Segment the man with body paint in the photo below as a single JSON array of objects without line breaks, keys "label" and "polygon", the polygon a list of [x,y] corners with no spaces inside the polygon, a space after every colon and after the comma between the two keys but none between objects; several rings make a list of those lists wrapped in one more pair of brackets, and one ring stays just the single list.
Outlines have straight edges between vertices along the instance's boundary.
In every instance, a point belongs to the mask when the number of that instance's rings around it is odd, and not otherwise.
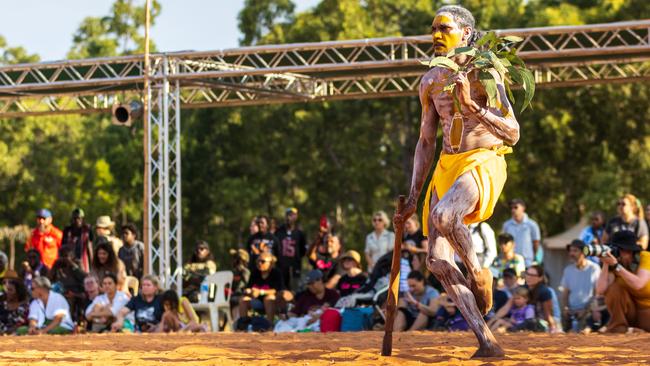
[{"label": "man with body paint", "polygon": [[[428,189],[423,210],[423,228],[429,239],[427,266],[443,285],[447,293],[459,308],[479,342],[479,348],[472,357],[502,357],[504,353],[483,319],[492,306],[492,275],[488,269],[483,269],[474,251],[468,224],[484,221],[490,217],[506,180],[506,164],[503,155],[512,151],[508,145],[513,145],[519,140],[519,126],[505,93],[503,82],[497,72],[492,70],[499,90],[497,108],[487,107],[487,95],[475,72],[455,74],[447,68],[434,67],[423,76],[419,89],[422,108],[420,134],[415,153],[411,188],[407,202],[403,210],[395,213],[394,220],[395,227],[399,227],[416,211],[418,199],[434,160],[438,124],[442,125],[443,137],[443,148]],[[432,24],[432,33],[435,55],[441,56],[458,47],[473,45],[479,37],[475,28],[475,20],[468,10],[459,6],[444,6],[438,10]],[[451,93],[442,89],[450,82],[454,82],[460,110],[455,105]],[[461,258],[468,271],[466,279],[454,262],[454,251]],[[468,60],[462,55],[454,56],[455,63],[462,65]]]}]

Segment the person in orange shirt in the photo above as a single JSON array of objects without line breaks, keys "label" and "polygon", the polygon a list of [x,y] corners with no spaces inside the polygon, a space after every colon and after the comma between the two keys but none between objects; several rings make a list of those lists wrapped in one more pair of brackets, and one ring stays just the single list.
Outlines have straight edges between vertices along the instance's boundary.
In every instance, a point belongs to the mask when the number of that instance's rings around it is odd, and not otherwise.
[{"label": "person in orange shirt", "polygon": [[32,249],[36,249],[41,255],[42,261],[48,268],[52,268],[52,266],[58,257],[58,251],[61,246],[62,240],[62,232],[52,224],[52,213],[47,209],[42,209],[37,212],[37,226],[32,232],[31,238],[25,245],[25,251]]}]

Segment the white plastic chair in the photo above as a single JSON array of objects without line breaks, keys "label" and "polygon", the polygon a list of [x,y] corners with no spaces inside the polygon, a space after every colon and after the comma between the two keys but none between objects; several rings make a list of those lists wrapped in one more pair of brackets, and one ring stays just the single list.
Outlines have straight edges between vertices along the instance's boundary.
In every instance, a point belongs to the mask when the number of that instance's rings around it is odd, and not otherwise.
[{"label": "white plastic chair", "polygon": [[[224,310],[226,315],[227,324],[231,325],[232,321],[230,307],[230,295],[232,287],[233,277],[233,272],[229,271],[220,271],[213,274],[206,276],[202,284],[207,284],[210,292],[215,288],[214,300],[212,302],[202,303],[192,303],[193,308],[198,311],[203,311],[207,310],[209,313],[212,332],[219,332],[219,310]],[[227,296],[226,294],[225,288],[229,288]]]}]

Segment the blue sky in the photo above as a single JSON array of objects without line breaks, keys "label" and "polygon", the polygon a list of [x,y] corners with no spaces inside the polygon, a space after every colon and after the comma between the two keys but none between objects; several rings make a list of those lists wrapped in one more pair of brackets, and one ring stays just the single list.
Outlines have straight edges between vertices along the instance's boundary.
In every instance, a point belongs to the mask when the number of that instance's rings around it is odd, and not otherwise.
[{"label": "blue sky", "polygon": [[[31,53],[39,54],[42,60],[54,60],[63,59],[70,48],[73,34],[84,17],[89,16],[103,16],[108,14],[114,0],[2,0],[2,11],[0,11],[0,35],[4,36],[10,46],[23,46]],[[238,47],[238,40],[241,36],[237,27],[237,14],[243,8],[244,0],[161,0],[162,12],[152,30],[152,37],[160,51],[197,50],[210,50]],[[317,4],[320,0],[293,0],[299,11],[307,9]]]}]

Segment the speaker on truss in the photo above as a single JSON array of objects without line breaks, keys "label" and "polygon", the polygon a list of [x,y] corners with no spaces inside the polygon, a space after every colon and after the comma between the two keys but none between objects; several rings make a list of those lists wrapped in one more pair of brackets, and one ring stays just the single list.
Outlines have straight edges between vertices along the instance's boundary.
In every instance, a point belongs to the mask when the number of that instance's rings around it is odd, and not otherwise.
[{"label": "speaker on truss", "polygon": [[114,125],[125,126],[131,126],[133,121],[141,117],[143,113],[143,104],[139,101],[130,101],[132,102],[114,104],[112,108],[112,122]]}]

